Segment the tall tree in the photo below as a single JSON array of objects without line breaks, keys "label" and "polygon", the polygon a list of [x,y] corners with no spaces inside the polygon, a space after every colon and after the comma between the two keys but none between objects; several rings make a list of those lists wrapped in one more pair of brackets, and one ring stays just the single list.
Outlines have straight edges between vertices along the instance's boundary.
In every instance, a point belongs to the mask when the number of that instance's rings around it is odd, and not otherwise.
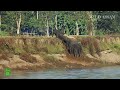
[{"label": "tall tree", "polygon": [[78,22],[76,20],[76,35],[79,35],[79,31]]},{"label": "tall tree", "polygon": [[17,30],[17,35],[21,34],[20,33],[20,29],[21,21],[21,12],[16,12],[16,18]]},{"label": "tall tree", "polygon": [[94,36],[94,26],[93,22],[92,11],[86,11],[86,15],[88,20],[87,25],[88,35],[92,36],[93,34]]},{"label": "tall tree", "polygon": [[39,17],[39,12],[37,11],[36,10],[37,16],[37,21]]},{"label": "tall tree", "polygon": [[0,32],[1,30],[1,13],[0,15]]},{"label": "tall tree", "polygon": [[48,16],[46,16],[46,21],[47,33],[47,37],[49,37],[49,25]]},{"label": "tall tree", "polygon": [[80,19],[78,15],[79,15],[78,12],[74,12],[75,16],[74,18],[75,18],[76,31],[76,35],[79,35],[79,32],[78,21]]},{"label": "tall tree", "polygon": [[55,17],[55,26],[56,30],[58,30],[57,25],[57,14]]},{"label": "tall tree", "polygon": [[45,19],[46,25],[45,23],[47,34],[46,32],[47,36],[48,38],[50,34],[49,33],[49,28],[51,23],[50,23],[53,17],[54,12],[52,11],[44,11],[43,13],[45,17]]}]

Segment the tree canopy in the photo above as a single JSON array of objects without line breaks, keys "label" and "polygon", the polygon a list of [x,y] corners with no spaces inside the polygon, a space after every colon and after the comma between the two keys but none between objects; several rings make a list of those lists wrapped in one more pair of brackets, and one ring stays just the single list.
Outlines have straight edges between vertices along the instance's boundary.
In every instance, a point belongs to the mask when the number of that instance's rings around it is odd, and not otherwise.
[{"label": "tree canopy", "polygon": [[[120,11],[1,11],[0,14],[0,18],[1,26],[0,24],[1,31],[3,31],[12,34],[17,34],[17,30],[22,31],[20,30],[26,26],[31,28],[32,27],[37,28],[40,30],[47,30],[47,35],[48,33],[49,28],[53,28],[52,29],[56,27],[59,30],[64,30],[64,32],[68,35],[89,35],[94,32],[96,36],[97,35],[111,34],[120,33]],[[17,25],[17,21],[18,21],[20,20],[22,21],[18,23],[21,25]]]}]

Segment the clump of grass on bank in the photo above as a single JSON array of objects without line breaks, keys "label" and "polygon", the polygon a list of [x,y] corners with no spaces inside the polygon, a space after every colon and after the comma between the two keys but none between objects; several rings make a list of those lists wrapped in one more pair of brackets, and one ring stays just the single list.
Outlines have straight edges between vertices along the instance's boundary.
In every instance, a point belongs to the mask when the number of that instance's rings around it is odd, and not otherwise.
[{"label": "clump of grass on bank", "polygon": [[0,53],[5,52],[13,53],[14,49],[14,40],[11,38],[0,38]]},{"label": "clump of grass on bank", "polygon": [[116,38],[108,36],[96,36],[94,37],[77,37],[77,39],[79,42],[80,40],[83,48],[83,51],[85,54],[89,54],[88,53],[92,55],[93,56],[95,55],[93,54],[98,54],[100,57],[101,53],[99,52],[107,50],[111,50],[115,52],[120,53],[120,46],[119,41],[116,41]]},{"label": "clump of grass on bank", "polygon": [[63,50],[63,46],[61,42],[61,41],[56,38],[52,38],[52,37],[48,39],[49,38],[45,38],[41,37],[37,38],[33,37],[35,38],[21,37],[8,37],[10,38],[6,37],[1,37],[0,40],[0,53],[2,52],[6,52],[6,51],[10,53],[12,53],[18,55],[22,53],[26,53],[24,52],[34,54],[39,54],[41,52],[45,52],[49,54],[54,54],[63,53],[64,49]]},{"label": "clump of grass on bank", "polygon": [[120,44],[111,44],[110,47],[112,50],[120,54]]},{"label": "clump of grass on bank", "polygon": [[15,55],[20,55],[21,53],[25,53],[25,52],[22,48],[18,47],[15,47],[14,52]]},{"label": "clump of grass on bank", "polygon": [[49,63],[54,63],[60,61],[54,57],[54,56],[43,52],[43,53],[38,54],[43,57],[43,60]]},{"label": "clump of grass on bank", "polygon": [[30,55],[32,54],[27,53],[23,53],[21,54],[20,55],[20,59],[24,60],[24,61],[32,63],[36,63],[37,61],[38,60],[34,57]]},{"label": "clump of grass on bank", "polygon": [[23,39],[24,45],[23,49],[27,52],[35,54],[33,53],[36,53],[45,52],[49,54],[54,54],[63,53],[64,49],[63,48],[61,43],[60,45],[61,42],[60,41],[55,39],[56,38],[49,38],[49,41],[46,37],[45,39],[34,38],[32,39],[31,40],[31,44],[27,43],[27,40],[25,39]]},{"label": "clump of grass on bank", "polygon": [[55,60],[56,59],[52,56],[44,55],[43,57],[44,61],[50,62],[54,62]]},{"label": "clump of grass on bank", "polygon": [[48,54],[60,54],[64,52],[64,50],[62,46],[60,45],[47,45],[46,48],[47,46]]},{"label": "clump of grass on bank", "polygon": [[101,41],[100,42],[101,51],[110,50],[114,51],[115,52],[120,53],[120,43],[119,45],[118,41],[114,41],[116,40],[116,37],[111,37],[105,36],[103,37],[97,37],[97,39]]},{"label": "clump of grass on bank", "polygon": [[101,50],[100,45],[97,39],[94,38],[96,37],[86,37],[78,38],[77,36],[77,40],[81,42],[83,48],[83,52],[86,54],[90,53],[93,57],[95,55],[93,54],[98,54],[100,56],[101,55],[100,52]]}]

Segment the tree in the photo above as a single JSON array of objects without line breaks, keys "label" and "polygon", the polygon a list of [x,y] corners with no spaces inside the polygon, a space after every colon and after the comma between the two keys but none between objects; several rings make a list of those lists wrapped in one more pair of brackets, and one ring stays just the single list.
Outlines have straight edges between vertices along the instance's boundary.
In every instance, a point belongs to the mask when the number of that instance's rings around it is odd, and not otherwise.
[{"label": "tree", "polygon": [[78,22],[76,20],[76,35],[79,35],[79,31]]},{"label": "tree", "polygon": [[[99,33],[109,34],[116,33],[120,33],[120,11],[0,11],[5,14],[7,15],[1,15],[0,13],[0,19],[1,31],[4,31],[9,33],[20,34],[20,30],[25,27],[27,26],[30,28],[32,27],[37,28],[37,31],[44,31],[48,37],[50,35],[49,32],[49,28],[55,28],[58,30],[62,30],[68,35],[87,35],[85,34],[91,35],[95,35],[95,29],[99,36]],[[95,17],[97,18],[92,17],[93,15],[98,16],[104,16],[106,15],[111,16],[111,15],[115,17],[116,18],[106,18],[108,19],[101,18]],[[2,22],[1,20],[2,19]]]},{"label": "tree", "polygon": [[[102,33],[106,34],[119,33],[120,33],[120,28],[119,30],[120,26],[119,28],[120,24],[120,16],[119,18],[120,14],[120,11],[94,11],[94,13],[97,17],[97,30]],[[102,17],[98,19],[98,16],[100,16]]]},{"label": "tree", "polygon": [[47,25],[46,23],[47,31],[47,37],[49,37],[49,25],[48,16],[46,16],[46,21]]},{"label": "tree", "polygon": [[37,10],[37,21],[39,17],[39,12]]},{"label": "tree", "polygon": [[21,21],[21,12],[16,12],[16,18],[17,30],[17,35],[21,34],[20,33],[20,29]]},{"label": "tree", "polygon": [[94,26],[93,22],[92,11],[86,11],[86,15],[88,20],[87,25],[88,35],[92,36],[93,34],[94,36]]},{"label": "tree", "polygon": [[55,26],[56,30],[58,30],[57,25],[57,14],[55,17]]},{"label": "tree", "polygon": [[45,22],[46,31],[47,33],[46,32],[48,38],[50,34],[49,33],[49,28],[52,24],[53,26],[52,20],[54,16],[54,11],[43,11],[40,13],[44,16],[42,18],[45,20],[42,22]]},{"label": "tree", "polygon": [[1,13],[0,15],[0,32],[1,30]]}]

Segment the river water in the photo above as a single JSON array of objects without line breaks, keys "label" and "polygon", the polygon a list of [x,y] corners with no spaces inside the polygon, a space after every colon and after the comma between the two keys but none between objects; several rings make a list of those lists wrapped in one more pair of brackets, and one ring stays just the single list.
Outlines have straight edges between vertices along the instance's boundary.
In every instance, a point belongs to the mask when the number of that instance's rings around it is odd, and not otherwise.
[{"label": "river water", "polygon": [[106,66],[108,67],[95,68],[85,69],[75,69],[59,70],[54,70],[56,69],[41,71],[37,72],[33,72],[17,73],[18,72],[14,73],[16,72],[12,73],[13,74],[9,77],[6,77],[2,75],[1,76],[2,79],[120,79],[120,66],[108,66],[110,67]]}]

